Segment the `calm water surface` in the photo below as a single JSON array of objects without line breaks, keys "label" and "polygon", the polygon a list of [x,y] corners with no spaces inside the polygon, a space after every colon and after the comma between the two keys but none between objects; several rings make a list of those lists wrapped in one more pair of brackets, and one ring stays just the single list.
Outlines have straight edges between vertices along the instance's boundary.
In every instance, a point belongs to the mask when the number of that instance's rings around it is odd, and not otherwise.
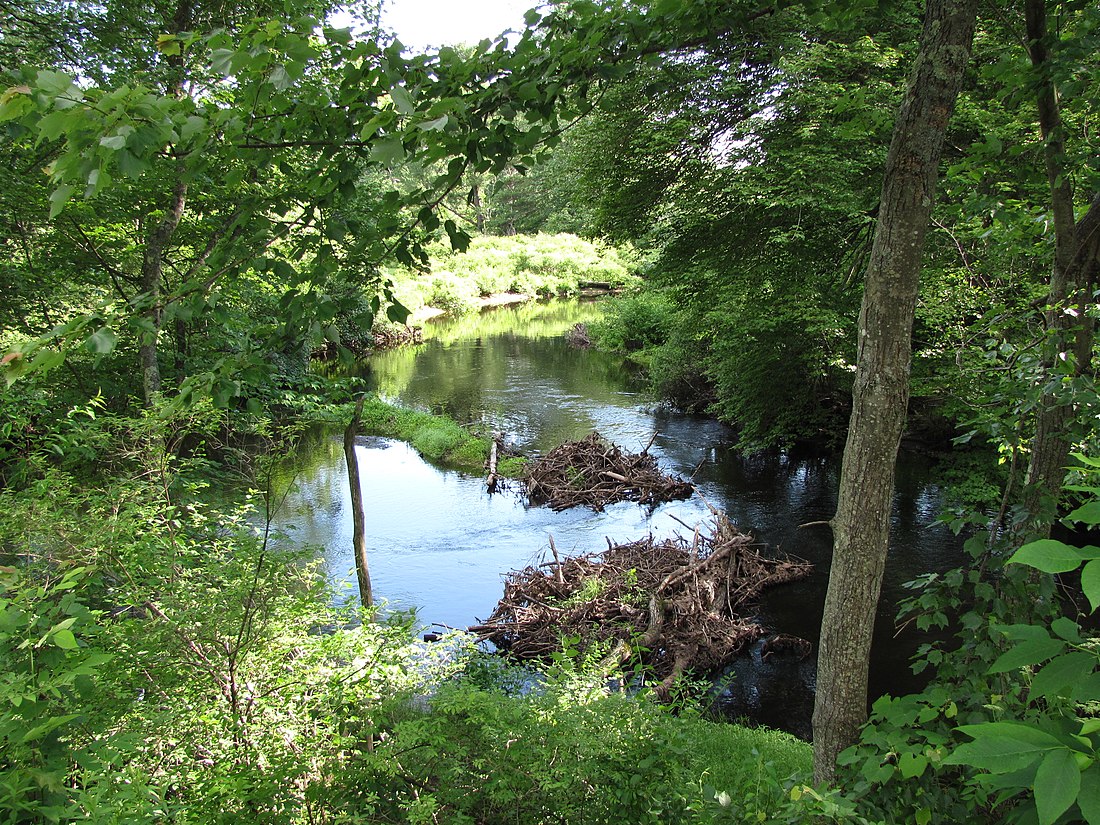
[{"label": "calm water surface", "polygon": [[[480,316],[430,326],[423,346],[375,355],[364,369],[374,389],[391,401],[447,414],[463,421],[482,420],[505,432],[507,441],[526,454],[537,453],[596,430],[625,449],[637,452],[658,432],[651,451],[665,469],[693,478],[702,496],[771,549],[810,560],[818,567],[815,577],[766,592],[756,614],[767,627],[817,642],[832,543],[829,528],[797,526],[833,516],[839,468],[836,457],[803,453],[775,453],[744,457],[733,450],[734,436],[727,427],[704,417],[677,413],[649,398],[617,357],[569,348],[562,335],[577,321],[592,320],[599,311],[591,305],[555,302],[497,309]],[[545,560],[551,534],[560,552],[589,552],[646,535],[687,532],[676,519],[693,525],[707,520],[706,504],[698,498],[649,510],[632,503],[617,504],[598,514],[582,508],[559,513],[525,506],[516,494],[487,495],[482,478],[433,468],[402,442],[364,437],[358,447],[374,593],[394,608],[415,609],[422,624],[464,627],[489,616],[502,592],[502,573]],[[902,692],[915,687],[906,662],[919,640],[909,633],[894,638],[895,603],[907,594],[902,585],[922,573],[957,566],[960,556],[958,541],[944,528],[931,526],[941,497],[923,458],[904,454],[899,462],[893,521],[894,531],[873,654],[871,693]],[[281,526],[299,540],[322,547],[330,576],[355,587],[347,477],[338,436],[316,437],[299,455],[297,485],[279,516]],[[757,648],[728,668],[729,685],[719,700],[727,713],[809,736],[815,660],[776,656],[763,661]]]}]

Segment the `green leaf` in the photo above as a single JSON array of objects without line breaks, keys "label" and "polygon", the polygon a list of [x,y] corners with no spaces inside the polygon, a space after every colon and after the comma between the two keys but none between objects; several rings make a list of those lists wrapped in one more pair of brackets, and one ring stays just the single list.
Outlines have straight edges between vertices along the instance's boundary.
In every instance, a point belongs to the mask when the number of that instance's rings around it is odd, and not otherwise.
[{"label": "green leaf", "polygon": [[1042,639],[1030,639],[1015,645],[999,657],[986,673],[993,674],[1005,672],[1027,666],[1038,664],[1059,654],[1065,649],[1065,644],[1061,640],[1049,638]]},{"label": "green leaf", "polygon": [[410,114],[416,111],[415,105],[408,91],[403,86],[397,85],[390,90],[390,96],[394,103],[397,110],[403,114]]},{"label": "green leaf", "polygon": [[946,765],[967,765],[997,773],[1005,773],[1027,767],[1048,752],[1066,747],[1055,736],[1040,729],[1017,722],[994,722],[975,725],[960,726],[959,731],[973,737],[974,741],[960,745],[942,761]]},{"label": "green leaf", "polygon": [[435,119],[427,121],[419,124],[419,128],[424,131],[442,131],[449,121],[449,116],[445,114]]},{"label": "green leaf", "polygon": [[96,354],[107,354],[113,351],[117,344],[117,336],[109,327],[103,327],[87,338],[83,346],[89,351]]},{"label": "green leaf", "polygon": [[48,70],[40,70],[36,76],[36,84],[41,90],[54,95],[62,94],[69,90],[73,85],[73,78],[65,73]]},{"label": "green leaf", "polygon": [[292,81],[285,67],[281,64],[274,67],[267,77],[267,82],[274,86],[279,91],[284,91],[292,86]]},{"label": "green leaf", "polygon": [[206,127],[207,122],[205,118],[193,115],[188,117],[185,122],[180,131],[180,140],[185,143],[189,141]]},{"label": "green leaf", "polygon": [[126,135],[115,135],[101,138],[99,142],[102,147],[116,151],[125,147],[126,143]]},{"label": "green leaf", "polygon": [[928,758],[921,754],[909,752],[902,754],[898,763],[901,774],[906,779],[910,779],[921,776],[927,767],[928,763]]},{"label": "green leaf", "polygon": [[62,184],[55,189],[51,194],[49,198],[51,206],[49,216],[52,219],[59,215],[71,197],[74,190],[73,186],[66,184]]},{"label": "green leaf", "polygon": [[156,44],[158,50],[165,56],[174,56],[181,54],[181,48],[178,36],[169,34],[163,34],[158,36]]},{"label": "green leaf", "polygon": [[1069,514],[1068,520],[1076,522],[1083,522],[1089,525],[1093,525],[1100,524],[1100,501],[1091,501],[1079,507]]},{"label": "green leaf", "polygon": [[1076,643],[1081,641],[1080,630],[1079,625],[1068,617],[1062,616],[1052,622],[1051,629],[1061,638],[1067,641]]},{"label": "green leaf", "polygon": [[371,157],[376,160],[386,165],[391,165],[400,159],[404,157],[404,147],[401,139],[397,136],[390,136],[377,141],[371,148]]},{"label": "green leaf", "polygon": [[29,365],[28,372],[40,371],[45,373],[64,362],[65,358],[64,352],[57,350],[48,348],[44,348],[39,350]]},{"label": "green leaf", "polygon": [[1086,563],[1081,574],[1081,583],[1082,589],[1085,595],[1089,600],[1092,611],[1095,612],[1100,608],[1100,560],[1093,560]]},{"label": "green leaf", "polygon": [[1081,787],[1081,773],[1072,752],[1067,749],[1059,749],[1049,754],[1044,758],[1037,771],[1034,790],[1040,825],[1051,825],[1076,800]]},{"label": "green leaf", "polygon": [[1009,563],[1025,564],[1047,573],[1067,572],[1075,569],[1081,565],[1083,558],[1081,551],[1059,541],[1048,539],[1042,539],[1023,546],[1009,559]]},{"label": "green leaf", "polygon": [[387,307],[386,312],[387,318],[394,323],[402,324],[406,324],[410,311],[396,300]]},{"label": "green leaf", "polygon": [[73,650],[79,647],[78,643],[72,631],[68,629],[60,629],[54,633],[52,639],[54,644],[58,647],[67,650]]},{"label": "green leaf", "polygon": [[1081,787],[1078,793],[1077,803],[1086,822],[1090,825],[1100,825],[1100,764],[1095,763],[1081,774]]},{"label": "green leaf", "polygon": [[1097,663],[1097,657],[1089,653],[1075,651],[1055,658],[1038,672],[1033,679],[1030,691],[1031,697],[1048,696],[1054,695],[1074,685],[1092,673]]},{"label": "green leaf", "polygon": [[228,76],[232,71],[232,61],[235,53],[233,50],[225,48],[214,49],[211,55],[211,67],[213,71],[224,76]]}]

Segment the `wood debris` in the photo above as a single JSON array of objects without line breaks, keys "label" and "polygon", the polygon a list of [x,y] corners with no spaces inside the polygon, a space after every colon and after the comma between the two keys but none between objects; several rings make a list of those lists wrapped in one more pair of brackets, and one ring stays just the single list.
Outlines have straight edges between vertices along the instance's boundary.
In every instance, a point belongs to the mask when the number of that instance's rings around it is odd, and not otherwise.
[{"label": "wood debris", "polygon": [[679,536],[659,541],[652,536],[626,544],[609,544],[607,551],[563,558],[551,542],[555,560],[506,575],[504,595],[489,619],[468,629],[521,661],[545,661],[561,649],[563,636],[578,638],[581,652],[592,648],[609,651],[605,660],[609,667],[640,662],[661,681],[656,692],[666,697],[676,679],[686,671],[707,672],[720,666],[767,633],[757,622],[743,617],[739,612],[766,588],[804,578],[813,566],[802,560],[765,558],[751,536],[739,532],[725,515],[714,510],[710,534],[697,529],[689,541]]},{"label": "wood debris", "polygon": [[694,490],[691,484],[679,478],[661,472],[654,457],[648,453],[650,444],[639,454],[626,453],[594,432],[582,440],[563,444],[536,461],[529,462],[524,480],[529,501],[535,505],[545,504],[557,511],[580,505],[600,511],[608,504],[626,500],[653,505],[673,500],[690,498]]}]

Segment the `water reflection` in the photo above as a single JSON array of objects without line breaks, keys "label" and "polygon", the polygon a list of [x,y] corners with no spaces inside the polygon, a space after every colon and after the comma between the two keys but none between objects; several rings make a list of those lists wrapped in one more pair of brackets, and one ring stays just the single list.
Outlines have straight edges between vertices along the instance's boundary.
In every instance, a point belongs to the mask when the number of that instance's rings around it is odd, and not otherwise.
[{"label": "water reflection", "polygon": [[[367,514],[369,553],[375,592],[398,608],[418,608],[421,621],[463,627],[489,615],[501,593],[501,574],[543,560],[551,532],[560,551],[580,553],[603,549],[606,537],[627,542],[651,531],[663,536],[708,518],[707,502],[726,511],[737,525],[774,549],[812,561],[820,572],[812,578],[768,592],[759,605],[757,617],[769,627],[817,642],[831,552],[830,528],[798,526],[833,516],[839,463],[833,456],[806,451],[740,456],[729,428],[708,418],[678,413],[645,397],[634,377],[614,357],[569,348],[561,337],[574,322],[593,319],[591,305],[558,302],[495,310],[492,314],[431,328],[423,346],[377,355],[369,362],[369,378],[379,393],[405,404],[445,412],[463,421],[482,420],[505,432],[509,441],[525,452],[541,451],[596,430],[627,449],[638,450],[658,431],[651,451],[665,469],[693,478],[702,496],[648,510],[631,503],[618,504],[599,514],[581,509],[559,513],[525,506],[517,495],[488,496],[481,479],[433,469],[401,442],[362,438],[358,448]],[[958,564],[959,544],[945,529],[930,527],[940,497],[925,460],[908,454],[900,459],[893,517],[894,531],[873,653],[871,692],[900,692],[914,687],[906,661],[918,642],[910,634],[894,639],[893,616],[905,582],[929,570],[942,570]],[[333,434],[308,446],[298,462],[298,483],[279,519],[300,540],[320,546],[331,576],[354,583],[347,482],[339,440]],[[734,681],[722,700],[728,712],[808,735],[815,661],[774,655],[763,661],[758,648],[729,668]]]}]

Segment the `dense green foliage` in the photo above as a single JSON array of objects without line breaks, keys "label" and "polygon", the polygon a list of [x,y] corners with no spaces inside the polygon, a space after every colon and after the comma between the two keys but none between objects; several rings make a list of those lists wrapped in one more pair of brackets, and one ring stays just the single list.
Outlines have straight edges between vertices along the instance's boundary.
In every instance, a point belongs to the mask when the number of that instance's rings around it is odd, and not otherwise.
[{"label": "dense green foliage", "polygon": [[568,234],[538,236],[476,237],[464,252],[457,253],[439,246],[429,248],[429,266],[426,272],[404,269],[390,273],[395,297],[415,314],[424,306],[456,314],[472,311],[479,306],[479,299],[501,293],[543,297],[577,295],[586,284],[597,283],[608,289],[619,288],[634,280],[627,260],[617,251]]}]

